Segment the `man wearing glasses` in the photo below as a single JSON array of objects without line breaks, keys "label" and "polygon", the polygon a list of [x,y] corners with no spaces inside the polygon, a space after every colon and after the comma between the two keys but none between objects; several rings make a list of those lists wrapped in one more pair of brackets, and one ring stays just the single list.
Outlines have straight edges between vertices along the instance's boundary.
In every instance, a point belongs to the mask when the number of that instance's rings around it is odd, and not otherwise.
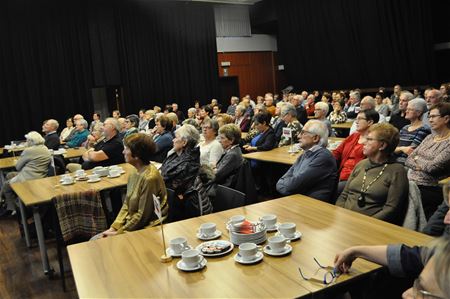
[{"label": "man wearing glasses", "polygon": [[328,138],[328,131],[327,127],[323,122],[316,120],[310,120],[305,125],[303,129],[298,135],[300,146],[303,150],[303,154],[299,157],[292,167],[278,180],[276,187],[278,192],[284,195],[297,194],[303,194],[323,201],[330,202],[332,198],[337,179],[337,170],[336,161],[329,150],[327,150]]}]

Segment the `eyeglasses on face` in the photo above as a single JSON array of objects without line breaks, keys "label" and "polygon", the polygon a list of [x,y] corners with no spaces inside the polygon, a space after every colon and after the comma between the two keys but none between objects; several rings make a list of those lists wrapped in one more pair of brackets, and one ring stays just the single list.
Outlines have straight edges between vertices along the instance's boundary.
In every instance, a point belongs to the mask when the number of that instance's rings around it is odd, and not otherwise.
[{"label": "eyeglasses on face", "polygon": [[314,260],[319,267],[318,271],[316,271],[316,273],[320,270],[326,270],[326,272],[325,272],[322,280],[317,278],[312,277],[308,277],[304,275],[300,267],[298,267],[299,272],[301,276],[304,280],[320,282],[326,285],[330,284],[336,280],[340,275],[341,274],[336,268],[329,266],[323,266],[314,256],[313,258]]},{"label": "eyeglasses on face", "polygon": [[413,297],[416,299],[445,299],[441,297],[433,294],[425,290],[424,289],[420,282],[420,278],[416,278],[413,285]]},{"label": "eyeglasses on face", "polygon": [[303,129],[299,132],[299,135],[309,134],[310,135],[316,136],[317,134],[314,133]]},{"label": "eyeglasses on face", "polygon": [[357,116],[356,121],[367,120],[367,118],[362,117],[358,117]]},{"label": "eyeglasses on face", "polygon": [[428,118],[429,116],[429,120],[430,119],[438,117],[442,117],[441,116],[440,114],[429,114]]},{"label": "eyeglasses on face", "polygon": [[375,138],[367,137],[366,136],[366,141],[383,141],[385,140]]}]

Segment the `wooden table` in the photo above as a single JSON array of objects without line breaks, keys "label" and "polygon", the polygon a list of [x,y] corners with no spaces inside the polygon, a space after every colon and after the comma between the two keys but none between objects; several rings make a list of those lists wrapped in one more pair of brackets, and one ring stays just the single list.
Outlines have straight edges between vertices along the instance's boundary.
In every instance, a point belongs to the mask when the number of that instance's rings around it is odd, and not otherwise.
[{"label": "wooden table", "polygon": [[[284,146],[282,147],[276,148],[269,151],[260,151],[244,154],[243,155],[244,158],[268,162],[278,163],[290,165],[293,165],[298,158],[303,152],[302,151],[295,153],[289,153],[290,146]],[[342,142],[345,138],[330,137],[329,140],[330,144],[332,141],[333,143]]]},{"label": "wooden table", "polygon": [[349,130],[351,128],[354,121],[355,120],[348,120],[344,123],[334,124],[330,125],[333,127],[331,128],[340,129],[347,129]]},{"label": "wooden table", "polygon": [[[265,255],[263,261],[257,264],[244,266],[237,263],[232,259],[238,251],[236,247],[231,254],[217,258],[207,258],[208,262],[206,268],[198,272],[186,273],[176,269],[177,258],[166,264],[160,262],[162,248],[160,227],[155,227],[99,240],[69,246],[68,251],[78,293],[80,298],[145,297],[200,297],[250,297],[254,298],[301,297],[317,292],[327,292],[328,287],[320,283],[305,281],[299,276],[298,267],[307,275],[314,273],[318,268],[313,260],[315,256],[322,264],[333,265],[333,260],[336,253],[350,246],[362,244],[376,244],[405,243],[411,245],[419,245],[428,243],[432,238],[373,218],[300,195],[295,195],[173,223],[164,226],[166,241],[179,236],[185,236],[194,247],[201,243],[195,236],[200,224],[213,221],[222,232],[221,239],[230,239],[225,224],[230,216],[240,214],[251,220],[256,220],[263,215],[271,213],[276,214],[279,222],[295,222],[299,231],[303,233],[302,239],[291,243],[293,251],[290,255],[282,257],[273,257]],[[358,259],[349,274],[341,275],[334,284],[361,277],[381,268],[379,265]]]},{"label": "wooden table", "polygon": [[[34,220],[44,271],[45,274],[51,274],[52,270],[49,264],[39,209],[40,205],[51,202],[53,197],[63,194],[92,190],[100,191],[120,187],[126,185],[130,174],[136,171],[132,165],[124,163],[119,165],[125,170],[124,174],[117,178],[101,178],[101,181],[94,183],[89,183],[86,181],[78,181],[74,184],[66,186],[60,184],[60,180],[61,176],[50,177],[11,184],[11,186],[19,198],[19,206],[21,213],[22,223],[26,223],[25,212],[25,206],[32,207]],[[29,233],[24,224],[24,231],[27,247],[31,247]],[[86,172],[90,174],[91,170]]]},{"label": "wooden table", "polygon": [[[0,170],[3,169],[14,168],[20,156],[15,157],[0,158]],[[64,158],[69,159],[74,158],[81,157],[86,150],[85,148],[80,148],[74,149],[76,148],[69,148],[71,149],[67,149],[66,153],[62,155]]]}]

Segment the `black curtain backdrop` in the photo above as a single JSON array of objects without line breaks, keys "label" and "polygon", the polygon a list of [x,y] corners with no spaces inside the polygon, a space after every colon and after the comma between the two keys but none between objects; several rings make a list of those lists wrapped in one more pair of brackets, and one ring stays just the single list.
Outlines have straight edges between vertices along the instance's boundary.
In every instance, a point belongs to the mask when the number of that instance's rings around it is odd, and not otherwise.
[{"label": "black curtain backdrop", "polygon": [[0,104],[1,114],[0,123],[1,129],[0,140],[1,144],[9,143],[10,140],[24,139],[24,134],[32,130],[41,131],[42,121],[49,118],[56,118],[65,125],[65,118],[77,112],[87,115],[92,109],[90,90],[92,83],[92,71],[88,30],[88,25],[85,7],[85,1],[76,1],[66,2],[62,5],[54,1],[13,0],[9,1],[0,1]]},{"label": "black curtain backdrop", "polygon": [[430,1],[423,0],[335,0],[276,0],[278,20],[278,47],[289,83],[294,85],[297,89],[335,89],[392,86],[397,83],[404,85],[413,85],[433,82],[435,78],[434,66]]},{"label": "black curtain backdrop", "polygon": [[122,114],[137,113],[137,109],[161,105],[176,100],[184,110],[193,104],[194,99],[205,101],[218,94],[218,82],[217,59],[213,8],[210,4],[166,1],[72,0],[63,1],[49,0],[2,0],[0,4],[0,125],[2,129],[0,144],[7,144],[11,140],[22,139],[24,134],[31,130],[40,131],[43,119],[54,118],[58,120],[61,128],[65,126],[65,118],[81,112],[89,121],[93,111],[91,88],[103,86],[120,85],[124,88],[125,107]]}]

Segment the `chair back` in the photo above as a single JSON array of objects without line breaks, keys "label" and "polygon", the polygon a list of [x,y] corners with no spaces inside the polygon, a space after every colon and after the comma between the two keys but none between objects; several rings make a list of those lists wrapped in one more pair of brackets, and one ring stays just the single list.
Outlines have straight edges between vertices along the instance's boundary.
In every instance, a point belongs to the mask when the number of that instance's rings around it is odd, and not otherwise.
[{"label": "chair back", "polygon": [[246,195],[241,192],[222,185],[216,185],[216,195],[212,203],[214,212],[217,212],[226,210],[239,207],[246,205],[245,204]]},{"label": "chair back", "polygon": [[97,191],[89,190],[89,191],[70,193],[72,194],[64,194],[57,196],[52,199],[56,213],[56,217],[63,240],[67,242],[73,239],[89,239],[99,233],[107,229],[106,219],[101,200],[100,195]]},{"label": "chair back", "polygon": [[243,159],[243,162],[237,173],[235,183],[232,185],[233,189],[237,190],[245,194],[245,205],[251,204],[257,202],[257,192],[255,186],[255,181],[251,170],[250,163],[245,159]]},{"label": "chair back", "polygon": [[419,189],[415,183],[409,180],[409,191],[407,208],[403,224],[402,226],[409,229],[417,231],[422,231],[426,225],[427,221],[425,215],[422,204],[421,194]]}]

